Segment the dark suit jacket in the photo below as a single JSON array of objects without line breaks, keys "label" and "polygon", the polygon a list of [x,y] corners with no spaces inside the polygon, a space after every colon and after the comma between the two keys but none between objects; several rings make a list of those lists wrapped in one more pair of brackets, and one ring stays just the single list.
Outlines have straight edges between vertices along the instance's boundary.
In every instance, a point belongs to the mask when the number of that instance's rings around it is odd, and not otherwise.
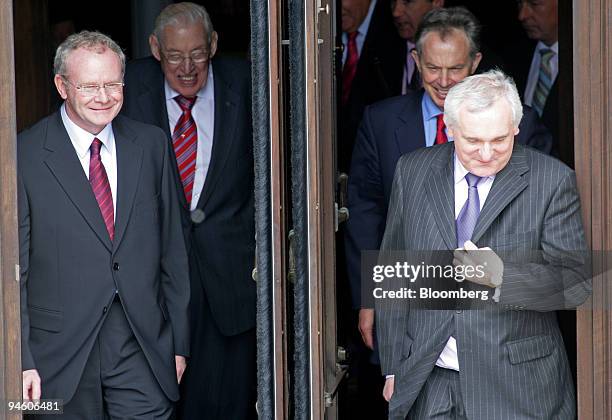
[{"label": "dark suit jacket", "polygon": [[[350,217],[347,223],[345,239],[347,266],[354,306],[361,307],[360,272],[361,251],[378,249],[383,236],[394,171],[398,159],[404,154],[426,146],[421,103],[424,90],[382,101],[367,108],[358,134],[349,176],[348,195]],[[552,140],[547,130],[538,120],[537,113],[528,107],[524,107],[524,116],[519,127],[520,131],[515,139],[515,143],[526,144],[546,152],[550,151]]]},{"label": "dark suit jacket", "polygon": [[[250,276],[254,265],[254,204],[253,167],[250,88],[250,73],[247,64],[238,59],[214,58],[213,63],[215,111],[215,120],[211,162],[197,208],[203,212],[204,220],[199,223],[192,223],[184,194],[179,194],[183,218],[183,223],[193,277],[198,277],[204,290],[217,326],[224,335],[233,335],[246,331],[255,325],[255,283]],[[173,151],[164,94],[164,78],[159,63],[152,57],[133,61],[128,64],[125,79],[125,99],[122,113],[134,119],[160,127],[168,134],[167,146],[171,153],[176,189],[183,191]]]},{"label": "dark suit jacket", "polygon": [[[574,172],[557,160],[526,147],[515,145],[510,161],[497,175],[475,226],[472,241],[480,247],[490,246],[497,254],[511,256],[513,261],[505,260],[500,303],[490,302],[480,309],[462,310],[419,310],[410,299],[376,300],[377,328],[383,374],[396,374],[394,393],[389,406],[391,419],[404,419],[421,390],[450,336],[454,336],[457,342],[460,384],[467,419],[483,420],[531,418],[573,420],[575,416],[575,397],[571,375],[554,310],[572,308],[581,304],[590,294],[589,267]],[[382,252],[394,250],[453,250],[456,246],[454,199],[454,144],[448,144],[421,149],[400,158],[393,183],[387,223],[381,247]]]},{"label": "dark suit jacket", "polygon": [[19,224],[21,279],[22,353],[23,370],[37,368],[42,380],[43,398],[63,398],[65,403],[71,400],[116,288],[135,336],[164,392],[172,400],[178,399],[174,354],[189,356],[188,310],[189,286],[186,252],[182,235],[180,217],[164,133],[157,128],[118,116],[112,123],[116,144],[117,164],[117,185],[115,239],[111,242],[93,193],[58,111],[18,136]]},{"label": "dark suit jacket", "polygon": [[378,0],[373,12],[368,30],[359,59],[356,72],[352,84],[348,101],[340,110],[340,127],[338,147],[338,167],[341,172],[348,172],[357,131],[365,106],[389,97],[401,94],[401,85],[406,54],[406,44],[398,35],[392,19],[390,6],[388,0]]}]

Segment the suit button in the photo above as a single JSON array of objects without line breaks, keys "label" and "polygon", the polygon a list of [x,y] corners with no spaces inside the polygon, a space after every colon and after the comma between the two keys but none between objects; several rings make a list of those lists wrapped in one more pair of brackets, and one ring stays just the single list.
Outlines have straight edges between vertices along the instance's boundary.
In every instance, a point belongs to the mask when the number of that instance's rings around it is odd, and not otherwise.
[{"label": "suit button", "polygon": [[118,263],[114,263],[113,265],[113,269],[114,271],[118,271],[119,269],[119,265]]},{"label": "suit button", "polygon": [[103,314],[107,312],[108,308],[105,306],[103,309]]},{"label": "suit button", "polygon": [[456,310],[457,315],[458,314],[461,314],[462,312],[462,310]]}]

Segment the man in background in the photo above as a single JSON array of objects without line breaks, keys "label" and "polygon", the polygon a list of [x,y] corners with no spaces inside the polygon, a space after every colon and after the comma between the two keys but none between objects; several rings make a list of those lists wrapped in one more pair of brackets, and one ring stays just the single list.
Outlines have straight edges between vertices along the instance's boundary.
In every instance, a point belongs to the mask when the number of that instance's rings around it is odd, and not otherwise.
[{"label": "man in background", "polygon": [[126,74],[126,97],[124,113],[135,119],[162,127],[168,138],[167,147],[173,157],[171,161],[182,217],[189,257],[191,280],[191,356],[182,386],[179,416],[184,419],[200,419],[203,415],[212,419],[245,419],[255,417],[256,383],[255,303],[256,291],[251,275],[254,264],[254,242],[253,165],[249,66],[241,60],[217,58],[217,35],[207,12],[202,6],[186,2],[168,5],[158,16],[153,33],[149,39],[153,56],[129,62]]},{"label": "man in background", "polygon": [[415,38],[417,29],[423,18],[428,12],[434,9],[444,7],[444,0],[392,0],[391,6],[394,23],[400,37],[405,41],[402,49],[401,56],[403,57],[402,64],[403,69],[401,81],[401,94],[404,94],[411,90],[418,90],[421,86],[421,81],[416,63],[412,52],[415,48]]},{"label": "man in background", "polygon": [[558,0],[520,0],[518,4],[518,17],[527,35],[536,45],[530,44],[528,49],[519,51],[513,50],[512,59],[507,60],[509,72],[514,78],[524,103],[530,106],[536,111],[553,135],[553,155],[559,156],[559,94],[558,83],[559,61],[558,24]]},{"label": "man in background", "polygon": [[399,85],[402,57],[402,43],[393,27],[388,0],[342,0],[342,68],[340,124],[338,147],[338,171],[348,173],[355,137],[365,106],[399,93]]}]

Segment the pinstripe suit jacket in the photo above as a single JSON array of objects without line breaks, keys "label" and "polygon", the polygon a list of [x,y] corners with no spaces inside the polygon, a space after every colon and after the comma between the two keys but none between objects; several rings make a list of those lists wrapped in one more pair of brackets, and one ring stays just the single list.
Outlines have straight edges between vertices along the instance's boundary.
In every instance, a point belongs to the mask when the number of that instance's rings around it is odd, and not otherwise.
[{"label": "pinstripe suit jacket", "polygon": [[[540,250],[541,261],[524,261],[520,264],[506,263],[500,301],[478,310],[411,310],[406,300],[382,304],[377,302],[377,325],[383,374],[396,374],[394,395],[390,402],[390,418],[405,418],[451,334],[457,339],[461,389],[468,418],[477,420],[512,419],[573,419],[575,415],[575,397],[572,380],[554,309],[575,307],[583,302],[589,295],[588,270],[582,268],[584,253],[570,252],[586,249],[574,173],[559,161],[526,147],[516,144],[508,165],[498,173],[478,220],[472,239],[480,247],[489,246],[496,252],[511,250],[519,251]],[[381,251],[398,250],[451,250],[456,248],[453,173],[454,145],[450,143],[415,151],[400,158],[396,169]]]}]

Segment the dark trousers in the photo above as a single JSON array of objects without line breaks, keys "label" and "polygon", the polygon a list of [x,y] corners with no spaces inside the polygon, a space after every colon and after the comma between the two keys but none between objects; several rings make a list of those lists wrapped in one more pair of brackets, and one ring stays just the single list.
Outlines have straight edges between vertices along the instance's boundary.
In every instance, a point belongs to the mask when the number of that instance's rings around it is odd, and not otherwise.
[{"label": "dark trousers", "polygon": [[459,372],[449,369],[435,367],[425,383],[408,416],[409,420],[423,420],[427,419],[446,420],[463,420],[467,418],[465,412],[463,399],[460,388],[460,381]]},{"label": "dark trousers", "polygon": [[[120,419],[170,419],[173,413],[173,405],[163,392],[152,372],[139,344],[135,338],[119,302],[116,298],[110,308],[101,328],[85,367],[74,397],[63,408],[63,415],[52,415],[52,419],[75,420]],[[51,418],[47,416],[31,416],[35,419]]]},{"label": "dark trousers", "polygon": [[181,385],[181,399],[177,408],[177,418],[184,420],[202,420],[213,419],[232,420],[255,419],[256,385],[256,349],[255,328],[234,336],[224,336],[217,327],[200,283],[192,282],[192,294],[191,307],[192,315],[191,354]]}]

